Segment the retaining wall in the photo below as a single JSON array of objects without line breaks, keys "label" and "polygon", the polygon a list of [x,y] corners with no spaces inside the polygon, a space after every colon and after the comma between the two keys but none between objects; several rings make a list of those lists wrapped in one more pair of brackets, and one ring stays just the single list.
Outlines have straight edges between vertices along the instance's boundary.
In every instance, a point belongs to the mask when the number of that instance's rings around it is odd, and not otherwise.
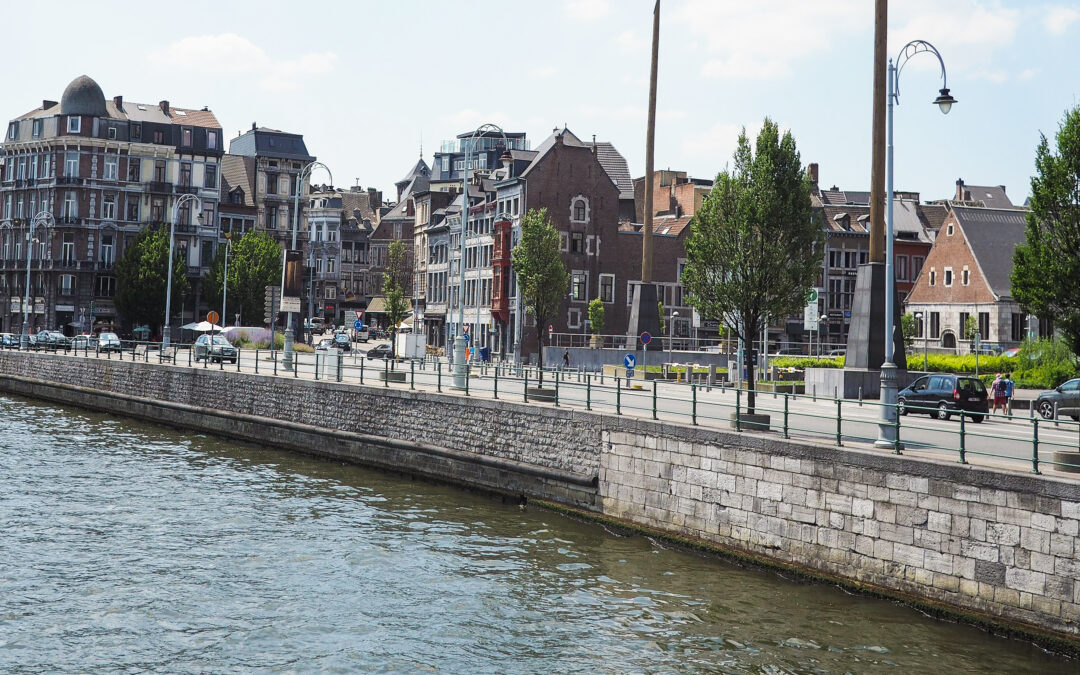
[{"label": "retaining wall", "polygon": [[0,351],[0,391],[94,408],[212,433],[548,501],[614,519],[909,600],[923,602],[1069,643],[1080,652],[1080,482],[785,440],[766,434],[743,434],[518,403],[203,369]]}]

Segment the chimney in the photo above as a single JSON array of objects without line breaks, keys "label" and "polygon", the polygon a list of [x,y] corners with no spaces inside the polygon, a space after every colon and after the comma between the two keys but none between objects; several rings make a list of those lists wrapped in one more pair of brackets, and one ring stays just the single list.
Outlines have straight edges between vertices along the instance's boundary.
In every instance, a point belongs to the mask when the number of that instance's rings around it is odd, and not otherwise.
[{"label": "chimney", "polygon": [[170,106],[169,101],[165,100],[159,102],[160,108],[166,116],[170,116]]},{"label": "chimney", "polygon": [[114,104],[118,111],[123,112],[123,97],[118,95],[114,97]]},{"label": "chimney", "polygon": [[819,165],[815,162],[808,165],[807,171],[809,179],[815,189],[817,188],[819,179]]},{"label": "chimney", "polygon": [[43,110],[47,110],[57,105],[57,101],[47,100],[43,100],[42,105]]},{"label": "chimney", "polygon": [[596,136],[594,133],[592,136],[592,152],[594,156],[597,154]]},{"label": "chimney", "polygon": [[251,130],[254,131],[255,131],[257,127],[256,122],[252,122]]},{"label": "chimney", "polygon": [[965,201],[965,187],[962,178],[958,178],[956,181],[956,186],[955,201]]}]

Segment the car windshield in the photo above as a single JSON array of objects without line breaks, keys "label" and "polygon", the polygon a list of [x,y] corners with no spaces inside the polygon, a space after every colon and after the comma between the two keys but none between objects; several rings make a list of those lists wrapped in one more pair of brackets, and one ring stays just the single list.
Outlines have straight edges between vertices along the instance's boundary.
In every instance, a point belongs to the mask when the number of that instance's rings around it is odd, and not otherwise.
[{"label": "car windshield", "polygon": [[227,346],[231,346],[231,343],[225,338],[221,336],[215,336],[211,338],[214,345]]},{"label": "car windshield", "polygon": [[983,384],[980,380],[969,378],[958,378],[958,390],[962,393],[985,393],[985,388]]},{"label": "car windshield", "polygon": [[118,338],[116,334],[112,333],[102,333],[101,335],[101,339],[106,340],[118,340]]}]

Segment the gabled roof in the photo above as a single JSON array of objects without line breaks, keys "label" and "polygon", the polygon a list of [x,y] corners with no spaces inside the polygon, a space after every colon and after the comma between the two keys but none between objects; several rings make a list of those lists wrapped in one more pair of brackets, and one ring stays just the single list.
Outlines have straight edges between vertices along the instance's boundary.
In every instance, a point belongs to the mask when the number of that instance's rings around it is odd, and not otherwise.
[{"label": "gabled roof", "polygon": [[224,197],[238,187],[243,190],[244,196],[242,205],[251,207],[255,206],[254,200],[255,186],[255,163],[253,158],[227,154],[222,156],[221,161],[222,192],[223,196],[222,206],[227,207],[231,205],[228,199]]},{"label": "gabled roof", "polygon": [[[619,199],[634,200],[634,190],[633,181],[626,160],[610,142],[595,142],[597,158],[604,170],[619,189]],[[586,145],[592,146],[593,142]]]},{"label": "gabled roof", "polygon": [[1000,185],[996,186],[982,186],[963,184],[963,201],[971,202],[975,203],[980,202],[987,208],[1004,209],[1011,209],[1016,208],[1007,195],[1005,190],[1005,186]]},{"label": "gabled roof", "polygon": [[413,168],[408,172],[404,178],[398,181],[395,185],[407,184],[417,177],[422,176],[426,177],[430,176],[430,170],[424,159],[421,157]]},{"label": "gabled roof", "polygon": [[1013,254],[1015,247],[1025,241],[1026,211],[1014,208],[1004,209],[952,206],[952,211],[974,255],[979,267],[997,297],[1011,297],[1011,286],[1010,277],[1013,266]]}]

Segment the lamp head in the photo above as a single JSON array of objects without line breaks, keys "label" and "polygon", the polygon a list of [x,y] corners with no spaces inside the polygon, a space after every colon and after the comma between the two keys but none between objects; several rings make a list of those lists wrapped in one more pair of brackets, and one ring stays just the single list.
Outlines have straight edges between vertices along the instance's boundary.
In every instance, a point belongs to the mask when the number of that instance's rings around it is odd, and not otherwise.
[{"label": "lamp head", "polygon": [[204,217],[202,212],[201,209],[197,216],[197,222],[200,227],[204,224]]},{"label": "lamp head", "polygon": [[934,101],[935,104],[939,106],[939,108],[943,114],[948,114],[950,111],[953,104],[957,103],[957,101],[949,92],[951,91],[947,88],[940,89],[939,96]]}]

